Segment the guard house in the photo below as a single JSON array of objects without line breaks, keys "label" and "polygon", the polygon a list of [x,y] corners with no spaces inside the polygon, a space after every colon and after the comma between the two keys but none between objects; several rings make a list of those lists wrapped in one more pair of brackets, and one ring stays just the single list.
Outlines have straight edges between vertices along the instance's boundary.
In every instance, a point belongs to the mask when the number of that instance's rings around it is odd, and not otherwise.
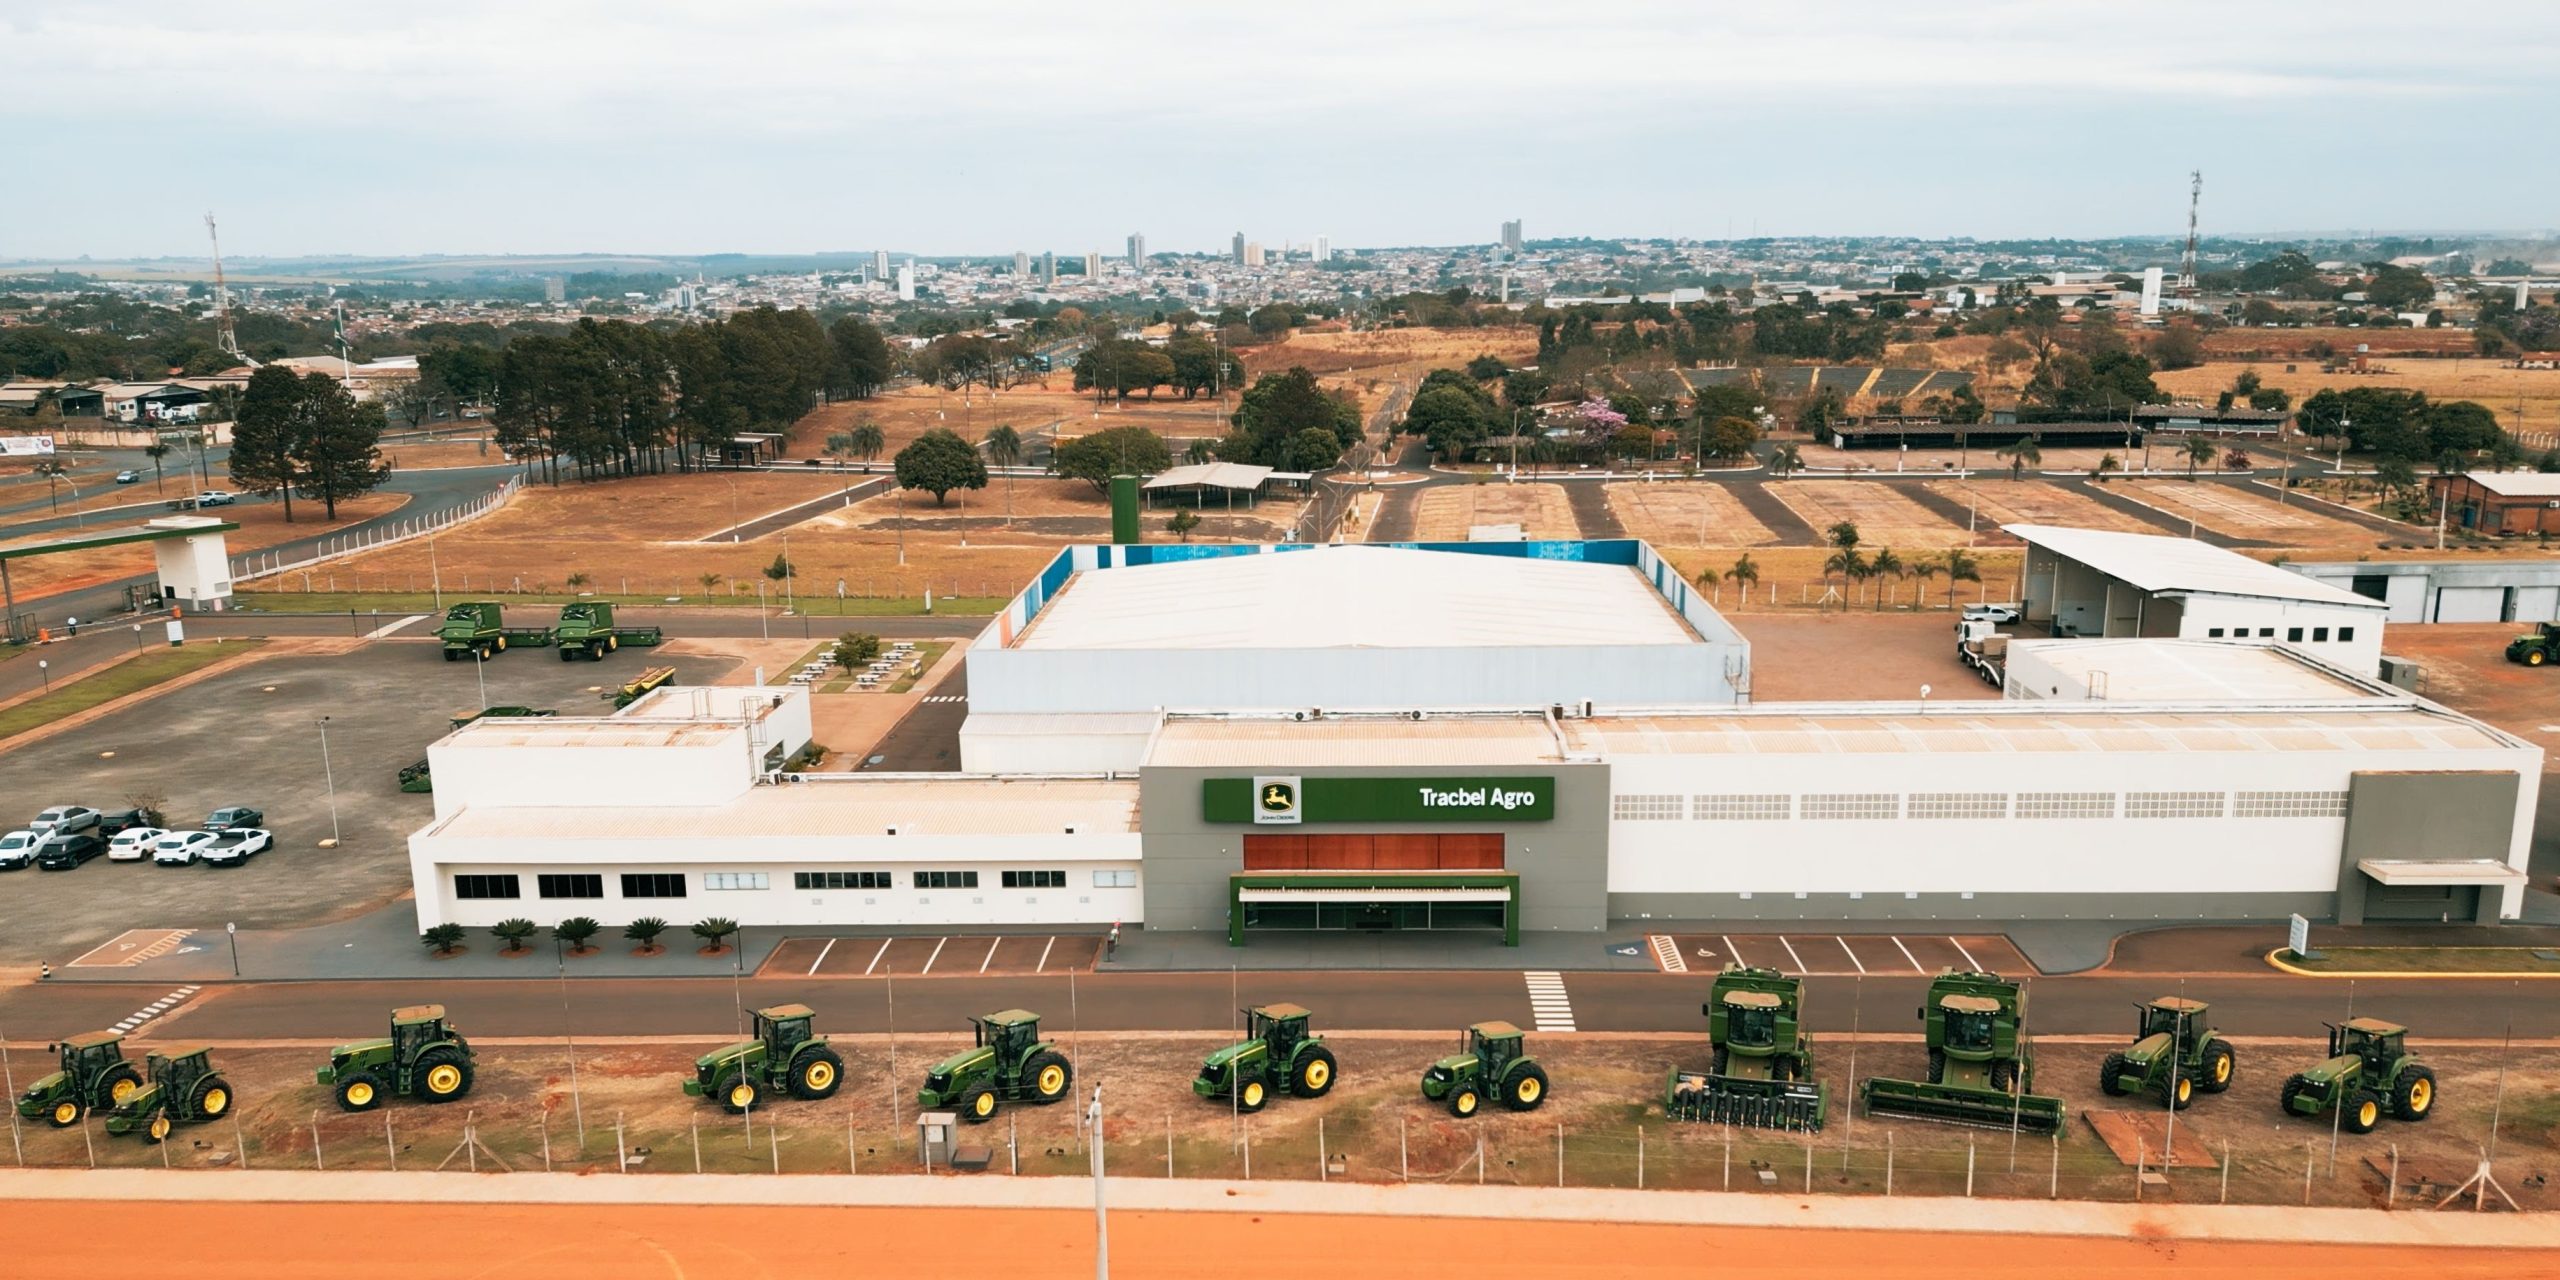
[{"label": "guard house", "polygon": [[240,527],[214,517],[183,515],[157,518],[142,524],[81,529],[0,544],[0,626],[9,641],[23,643],[35,636],[34,620],[20,616],[9,569],[11,562],[44,556],[140,542],[154,543],[157,577],[145,595],[161,604],[192,611],[225,610],[233,593],[225,534]]}]

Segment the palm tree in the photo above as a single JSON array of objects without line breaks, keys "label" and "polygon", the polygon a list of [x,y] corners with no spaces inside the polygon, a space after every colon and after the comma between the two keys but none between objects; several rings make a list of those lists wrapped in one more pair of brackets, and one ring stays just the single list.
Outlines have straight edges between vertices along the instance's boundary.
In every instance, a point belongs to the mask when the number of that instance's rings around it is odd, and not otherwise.
[{"label": "palm tree", "polygon": [[1996,454],[2010,459],[2013,481],[2020,479],[2024,468],[2041,465],[2042,459],[2039,438],[2036,434],[2030,434],[1996,450]]},{"label": "palm tree", "polygon": [[716,572],[706,572],[699,575],[697,579],[705,591],[706,603],[710,599],[712,591],[722,579],[722,575]]},{"label": "palm tree", "polygon": [[1906,572],[1912,577],[1919,580],[1921,586],[1915,590],[1915,609],[1921,607],[1929,585],[1939,573],[1944,571],[1943,566],[1937,561],[1924,559],[1907,565]]},{"label": "palm tree", "polygon": [[2102,480],[2105,475],[2121,470],[2122,463],[2116,454],[2111,452],[2103,455],[2093,470],[2091,478]]},{"label": "palm tree", "polygon": [[1777,446],[1772,452],[1769,461],[1769,467],[1782,478],[1791,473],[1803,469],[1804,463],[1798,447],[1793,442]]},{"label": "palm tree", "polygon": [[1712,593],[1716,592],[1721,576],[1718,571],[1711,567],[1701,567],[1691,579],[1698,588]]},{"label": "palm tree", "polygon": [[[1872,577],[1889,577],[1898,583],[1907,571],[1904,561],[1888,547],[1879,549],[1869,562],[1868,569]],[[1880,591],[1875,604],[1875,611],[1880,613],[1882,596]]]},{"label": "palm tree", "polygon": [[33,474],[46,478],[48,483],[50,511],[58,515],[58,485],[67,474],[67,469],[59,460],[45,459],[35,464],[32,469]]},{"label": "palm tree", "polygon": [[2197,465],[2211,463],[2217,455],[2217,448],[2213,442],[2202,437],[2190,437],[2183,446],[2182,451],[2187,461],[2190,482],[2194,481]]},{"label": "palm tree", "polygon": [[668,922],[661,918],[653,917],[643,917],[628,924],[623,931],[624,938],[638,944],[637,953],[645,955],[654,955],[658,953],[657,937],[668,929]]},{"label": "palm tree", "polygon": [[1010,469],[1020,464],[1024,450],[1023,442],[1018,432],[1009,425],[998,425],[988,430],[982,441],[982,447],[989,461],[1008,469],[1006,476],[1006,521],[1008,528],[1013,518],[1012,509],[1013,478]]},{"label": "palm tree", "polygon": [[1869,567],[1865,559],[1851,546],[1839,550],[1825,560],[1823,567],[1824,580],[1828,591],[1831,577],[1836,574],[1852,585],[1864,580],[1869,572]]},{"label": "palm tree", "polygon": [[573,592],[579,592],[591,582],[590,576],[581,571],[569,573],[564,580],[567,588]]},{"label": "palm tree", "polygon": [[163,459],[173,452],[173,446],[156,438],[151,444],[144,446],[143,451],[153,462],[155,471],[155,492],[164,492],[164,484]]},{"label": "palm tree", "polygon": [[885,447],[885,434],[877,422],[867,420],[858,424],[848,434],[849,450],[867,463],[877,458]]},{"label": "palm tree", "polygon": [[1757,585],[1760,579],[1760,568],[1747,552],[1739,557],[1736,562],[1725,571],[1725,578],[1738,583],[1738,604],[1747,602],[1751,589]]},{"label": "palm tree", "polygon": [[1948,548],[1939,567],[1950,579],[1948,599],[1950,609],[1954,608],[1954,599],[1958,582],[1981,582],[1981,577],[1978,562],[1962,548]]},{"label": "palm tree", "polygon": [[1861,541],[1861,534],[1854,522],[1844,520],[1835,523],[1826,530],[1826,539],[1831,546],[1844,551],[1854,551]]}]

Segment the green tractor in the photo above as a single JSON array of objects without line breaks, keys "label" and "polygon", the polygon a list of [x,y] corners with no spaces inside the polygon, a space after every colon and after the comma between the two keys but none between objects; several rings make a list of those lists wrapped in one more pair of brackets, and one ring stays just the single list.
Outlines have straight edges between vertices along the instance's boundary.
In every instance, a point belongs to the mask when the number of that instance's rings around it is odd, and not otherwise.
[{"label": "green tractor", "polygon": [[1899,1116],[2044,1134],[2060,1130],[2066,1111],[2060,1099],[2033,1095],[2034,1054],[2023,1034],[2024,1000],[2020,986],[1993,973],[1949,970],[1933,979],[1919,1016],[1924,1023],[1928,1069],[1925,1083],[1876,1077],[1861,1084],[1868,1114]]},{"label": "green tractor", "polygon": [[230,1085],[211,1065],[207,1047],[172,1047],[146,1053],[149,1083],[120,1102],[104,1123],[109,1134],[142,1133],[150,1144],[165,1141],[176,1123],[207,1123],[229,1113],[235,1098]]},{"label": "green tractor", "polygon": [[1321,1037],[1309,1034],[1310,1011],[1294,1004],[1274,1004],[1245,1010],[1247,1039],[1208,1054],[1192,1087],[1197,1096],[1230,1099],[1238,1111],[1255,1112],[1264,1108],[1272,1091],[1304,1098],[1321,1097],[1334,1086],[1338,1062]]},{"label": "green tractor", "polygon": [[2122,1096],[2139,1091],[2157,1091],[2175,1110],[2189,1107],[2196,1092],[2221,1093],[2230,1088],[2237,1060],[2232,1045],[2205,1021],[2210,1007],[2204,1002],[2164,996],[2142,1005],[2136,1043],[2122,1051],[2108,1054],[2102,1065],[2099,1084],[2106,1096]]},{"label": "green tractor", "polygon": [[336,1100],[344,1111],[359,1112],[375,1109],[388,1094],[419,1097],[436,1104],[464,1097],[472,1087],[475,1056],[464,1036],[449,1026],[442,1005],[424,1005],[394,1009],[390,1037],[344,1044],[332,1050],[330,1065],[316,1070],[317,1083],[334,1086]]},{"label": "green tractor", "polygon": [[47,1048],[58,1056],[58,1070],[33,1082],[17,1099],[17,1114],[28,1119],[44,1119],[54,1128],[77,1126],[91,1110],[112,1110],[144,1087],[143,1074],[122,1056],[120,1032],[100,1031],[76,1036]]},{"label": "green tractor", "polygon": [[1544,1070],[1525,1052],[1525,1034],[1512,1023],[1497,1021],[1475,1024],[1464,1034],[1461,1053],[1435,1061],[1423,1074],[1420,1087],[1424,1098],[1446,1104],[1453,1115],[1464,1118],[1477,1114],[1488,1089],[1513,1111],[1532,1111],[1545,1100],[1550,1086]]},{"label": "green tractor", "polygon": [[2532,633],[2515,637],[2505,649],[2505,658],[2511,662],[2536,667],[2560,661],[2560,624],[2540,621]]},{"label": "green tractor", "polygon": [[841,1086],[844,1062],[824,1038],[812,1035],[813,1010],[804,1005],[790,1004],[753,1011],[752,1039],[722,1047],[696,1059],[696,1076],[682,1083],[685,1095],[715,1097],[731,1115],[754,1108],[767,1090],[785,1090],[799,1099],[816,1100],[832,1096]]},{"label": "green tractor", "polygon": [[1712,1065],[1705,1071],[1674,1067],[1665,1082],[1665,1114],[1674,1119],[1810,1132],[1822,1129],[1827,1109],[1827,1091],[1813,1079],[1814,1061],[1810,1037],[1800,1028],[1801,979],[1775,970],[1727,964],[1716,978],[1702,1013],[1708,1018]]},{"label": "green tractor", "polygon": [[2353,1018],[2342,1024],[2329,1024],[2328,1059],[2288,1079],[2281,1092],[2281,1106],[2289,1115],[2318,1116],[2333,1106],[2342,1108],[2337,1123],[2346,1132],[2361,1134],[2374,1130],[2387,1106],[2391,1115],[2404,1121],[2421,1121],[2433,1112],[2435,1076],[2405,1045],[2406,1027],[2369,1018]]},{"label": "green tractor", "polygon": [[1040,1014],[1014,1008],[971,1019],[975,1046],[933,1065],[917,1097],[921,1109],[955,1109],[964,1121],[981,1124],[995,1115],[1000,1103],[1026,1101],[1045,1106],[1066,1099],[1073,1073],[1070,1061],[1056,1050],[1055,1043],[1039,1039]]}]

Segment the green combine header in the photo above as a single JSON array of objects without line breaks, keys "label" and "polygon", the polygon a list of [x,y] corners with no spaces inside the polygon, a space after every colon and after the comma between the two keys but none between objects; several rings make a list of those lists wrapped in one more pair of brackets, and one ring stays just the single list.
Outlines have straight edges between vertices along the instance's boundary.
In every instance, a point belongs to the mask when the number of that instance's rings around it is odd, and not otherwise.
[{"label": "green combine header", "polygon": [[1712,1063],[1705,1069],[1674,1067],[1665,1081],[1665,1110],[1670,1119],[1818,1133],[1827,1116],[1827,1090],[1815,1080],[1812,1041],[1800,1028],[1802,979],[1773,970],[1728,963],[1714,980],[1709,1001],[1701,1009],[1707,1020]]},{"label": "green combine header", "polygon": [[563,606],[554,635],[561,660],[565,662],[582,658],[596,662],[623,646],[645,647],[659,645],[663,640],[662,628],[655,627],[618,627],[615,623],[613,603],[604,601],[578,601]]},{"label": "green combine header", "polygon": [[2060,1099],[2033,1095],[2033,1049],[2023,1034],[2024,1000],[2020,986],[1993,973],[1950,971],[1941,972],[1930,984],[1926,1004],[1918,1011],[1925,1028],[1929,1070],[1925,1083],[1876,1077],[1861,1085],[1867,1111],[1872,1116],[1898,1116],[2043,1134],[2060,1130],[2066,1111]]},{"label": "green combine header", "polygon": [[672,682],[676,674],[675,667],[666,666],[647,669],[637,678],[609,690],[602,695],[617,711],[626,707],[655,690]]}]

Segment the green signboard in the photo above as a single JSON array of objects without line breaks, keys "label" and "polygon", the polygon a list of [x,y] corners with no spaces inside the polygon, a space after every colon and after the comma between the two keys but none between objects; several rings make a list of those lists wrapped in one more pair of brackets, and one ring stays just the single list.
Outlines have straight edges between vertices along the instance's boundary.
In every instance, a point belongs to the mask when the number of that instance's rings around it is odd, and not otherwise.
[{"label": "green signboard", "polygon": [[1547,776],[1505,777],[1315,777],[1266,775],[1246,778],[1212,778],[1203,781],[1203,819],[1208,822],[1289,825],[1313,823],[1499,823],[1553,820],[1556,780]]}]

